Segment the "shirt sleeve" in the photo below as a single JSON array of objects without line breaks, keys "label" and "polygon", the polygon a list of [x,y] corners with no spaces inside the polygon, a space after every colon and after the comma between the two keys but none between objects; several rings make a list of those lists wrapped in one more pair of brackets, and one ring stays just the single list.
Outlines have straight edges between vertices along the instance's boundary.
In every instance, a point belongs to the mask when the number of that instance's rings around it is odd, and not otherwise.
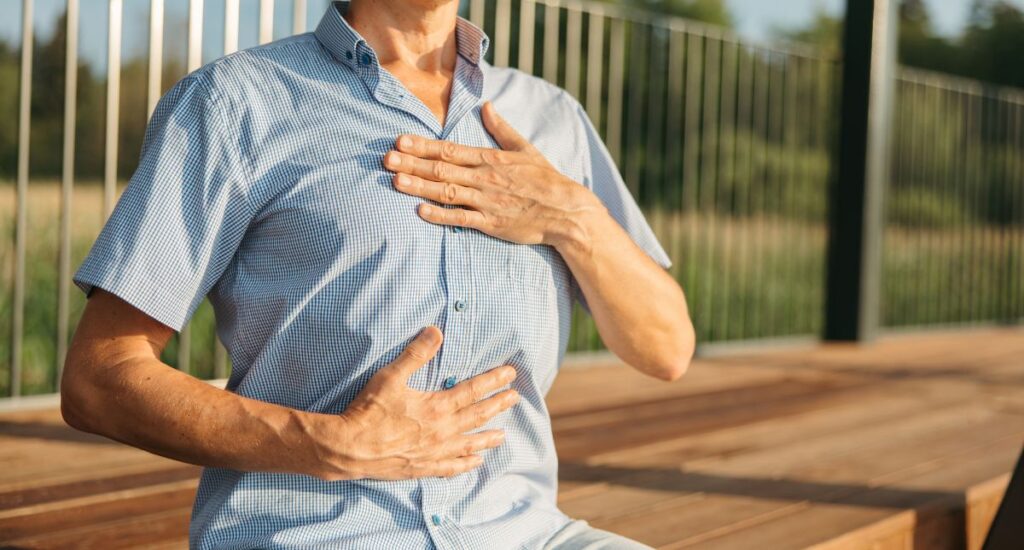
[{"label": "shirt sleeve", "polygon": [[246,172],[240,156],[238,132],[228,129],[226,113],[206,82],[195,72],[180,80],[159,100],[145,132],[139,164],[72,281],[89,297],[96,285],[122,298],[161,323],[180,332],[228,266],[254,213],[245,192]]},{"label": "shirt sleeve", "polygon": [[[623,228],[636,244],[658,264],[666,269],[672,267],[672,261],[662,247],[620,174],[609,152],[582,106],[574,100],[578,123],[582,126],[584,157],[584,183],[603,203],[611,215]],[[574,284],[574,293],[584,310],[590,315],[590,308],[578,284]]]}]

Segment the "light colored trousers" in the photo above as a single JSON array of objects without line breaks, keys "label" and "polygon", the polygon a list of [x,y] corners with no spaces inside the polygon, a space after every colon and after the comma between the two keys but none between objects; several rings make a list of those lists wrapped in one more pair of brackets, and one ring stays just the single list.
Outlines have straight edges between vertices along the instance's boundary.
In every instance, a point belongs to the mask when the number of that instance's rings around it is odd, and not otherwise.
[{"label": "light colored trousers", "polygon": [[608,531],[599,529],[589,525],[587,521],[580,519],[575,519],[561,529],[543,546],[543,550],[654,550],[653,548],[637,541]]}]

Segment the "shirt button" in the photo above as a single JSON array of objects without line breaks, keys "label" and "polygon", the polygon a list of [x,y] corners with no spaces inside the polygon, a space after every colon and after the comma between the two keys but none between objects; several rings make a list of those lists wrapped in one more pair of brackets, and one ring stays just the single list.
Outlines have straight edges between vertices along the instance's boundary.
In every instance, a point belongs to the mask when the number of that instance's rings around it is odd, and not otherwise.
[{"label": "shirt button", "polygon": [[370,63],[371,61],[370,55],[366,53],[361,54],[360,63],[365,65]]},{"label": "shirt button", "polygon": [[350,60],[353,59],[353,53],[350,51],[346,51],[346,58]]},{"label": "shirt button", "polygon": [[457,380],[458,379],[454,376],[450,376],[444,380],[444,388],[448,389],[452,387],[456,384]]},{"label": "shirt button", "polygon": [[464,301],[460,300],[455,302],[454,306],[455,310],[460,312],[464,310],[466,308],[466,304]]},{"label": "shirt button", "polygon": [[435,514],[431,516],[431,518],[434,525],[440,525],[442,521],[441,517],[439,515]]},{"label": "shirt button", "polygon": [[461,232],[463,228],[460,226],[451,226],[452,231],[455,232]]}]

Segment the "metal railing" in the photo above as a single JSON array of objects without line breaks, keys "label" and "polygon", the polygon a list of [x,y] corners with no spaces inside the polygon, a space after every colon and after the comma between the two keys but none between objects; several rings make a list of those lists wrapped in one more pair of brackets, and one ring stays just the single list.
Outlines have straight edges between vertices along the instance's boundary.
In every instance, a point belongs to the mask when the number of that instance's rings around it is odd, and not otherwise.
[{"label": "metal railing", "polygon": [[1003,322],[1017,322],[1024,317],[1024,142],[1024,91],[995,86],[968,79],[904,68],[897,79],[893,155],[888,193],[883,280],[883,320],[890,327]]},{"label": "metal railing", "polygon": [[[817,334],[822,323],[826,198],[837,71],[836,61],[796,44],[759,45],[723,29],[677,18],[626,11],[609,4],[550,0],[540,1],[479,0],[469,4],[469,17],[494,37],[491,56],[497,65],[515,59],[513,66],[560,85],[581,102],[605,140],[622,173],[674,263],[672,273],[686,290],[700,342]],[[602,345],[592,319],[577,310],[570,350],[596,350]]]},{"label": "metal railing", "polygon": [[[757,44],[714,26],[592,2],[548,0],[469,0],[461,5],[462,14],[484,28],[493,41],[487,59],[496,65],[510,65],[562,86],[583,104],[674,264],[671,271],[686,291],[701,343],[819,334],[823,323],[827,193],[833,161],[839,69],[837,61],[800,44]],[[11,358],[0,384],[0,396],[55,391],[72,325],[84,306],[85,296],[71,290],[72,259],[84,256],[116,200],[136,140],[145,124],[118,117],[130,96],[144,94],[147,116],[177,74],[167,68],[165,0],[149,0],[147,65],[134,85],[127,85],[129,61],[121,60],[124,0],[109,0],[102,185],[75,184],[76,80],[79,0],[67,0],[64,97],[63,165],[59,188],[30,180],[29,163],[33,62],[33,0],[22,0],[23,26],[20,69],[16,187],[0,186],[13,206],[13,220],[14,248],[0,250],[13,266],[0,324],[11,340],[0,339],[0,357]],[[885,285],[887,326],[899,326],[1019,316],[1024,289],[1009,282],[1021,279],[1020,226],[1003,225],[982,230],[971,218],[961,218],[944,233],[922,230],[914,223],[930,215],[931,189],[956,189],[952,196],[977,201],[973,175],[992,172],[991,124],[970,126],[980,115],[968,109],[970,93],[958,91],[963,81],[906,70],[899,80],[899,115],[893,170],[894,207],[890,211]],[[201,378],[224,377],[230,368],[226,352],[215,336],[212,307],[205,301],[182,332],[167,347],[162,360]],[[303,30],[326,8],[327,0],[259,0],[258,43]],[[999,296],[1012,296],[1014,306],[1002,309],[974,296],[955,309],[943,298],[967,285],[995,279],[976,260],[1003,274]],[[1016,95],[983,114],[1014,113],[1015,122],[1005,124],[1005,159],[1005,177],[1021,173],[1019,101]],[[212,1],[188,0],[186,72],[203,63],[204,14]],[[237,50],[241,30],[239,0],[220,0],[215,7],[223,7],[223,54]],[[601,349],[601,342],[591,319],[576,309],[570,351]],[[955,107],[958,117],[940,116],[936,124],[959,136],[941,153],[933,131],[916,121]],[[960,250],[959,278],[934,275],[945,258],[934,251]],[[275,26],[275,8],[290,4],[291,29]],[[38,205],[56,205],[59,233],[50,235],[48,211]],[[983,241],[1006,253],[984,258],[977,250]],[[936,284],[924,288],[915,280],[927,274]]]}]

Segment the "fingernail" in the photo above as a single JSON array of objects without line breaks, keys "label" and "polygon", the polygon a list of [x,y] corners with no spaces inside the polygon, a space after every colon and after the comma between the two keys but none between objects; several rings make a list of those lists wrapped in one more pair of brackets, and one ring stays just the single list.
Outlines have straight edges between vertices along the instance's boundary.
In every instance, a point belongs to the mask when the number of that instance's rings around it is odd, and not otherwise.
[{"label": "fingernail", "polygon": [[432,213],[433,208],[431,206],[427,205],[424,204],[421,208],[421,212],[424,214],[428,215]]},{"label": "fingernail", "polygon": [[407,149],[412,147],[414,141],[408,136],[403,136],[399,138],[399,146]]},{"label": "fingernail", "polygon": [[507,381],[510,381],[516,378],[517,374],[517,371],[513,368],[509,367],[511,368],[507,368],[504,377]]},{"label": "fingernail", "polygon": [[408,176],[404,174],[399,174],[396,179],[396,184],[400,186],[408,186],[411,182]]},{"label": "fingernail", "polygon": [[430,328],[424,329],[424,336],[427,343],[434,344],[440,340],[439,336],[439,332]]},{"label": "fingernail", "polygon": [[393,153],[393,152],[388,154],[387,162],[392,166],[398,166],[402,163],[400,157],[397,153]]}]

